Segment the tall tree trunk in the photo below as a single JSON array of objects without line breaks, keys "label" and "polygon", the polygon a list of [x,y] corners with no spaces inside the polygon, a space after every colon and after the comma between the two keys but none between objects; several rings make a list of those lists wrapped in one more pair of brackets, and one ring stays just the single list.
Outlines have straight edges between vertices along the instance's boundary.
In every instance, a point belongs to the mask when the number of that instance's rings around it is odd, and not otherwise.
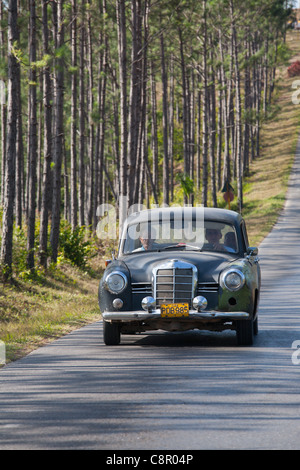
[{"label": "tall tree trunk", "polygon": [[[22,104],[21,95],[21,70],[19,66],[17,69],[18,78],[17,76],[17,84],[18,90],[16,99],[18,108],[17,127],[16,168],[16,199],[15,203],[16,219],[16,226],[20,228],[22,227],[23,200],[24,192],[24,157],[23,134]],[[5,158],[5,152],[3,152],[3,158]],[[6,109],[5,111],[5,117],[6,115]]]},{"label": "tall tree trunk", "polygon": [[234,58],[235,78],[236,100],[236,127],[237,131],[236,148],[237,189],[238,195],[238,202],[239,212],[242,213],[243,204],[242,165],[242,136],[241,113],[241,102],[240,79],[240,72],[238,60],[238,51],[236,29],[234,15],[233,1],[230,0],[231,19],[231,23],[233,42],[233,52]]},{"label": "tall tree trunk", "polygon": [[249,170],[249,160],[250,138],[250,124],[249,119],[251,106],[250,87],[250,68],[248,63],[249,57],[249,45],[247,40],[245,44],[246,55],[245,60],[246,58],[246,64],[244,74],[244,112],[245,116],[244,125],[244,137],[243,160],[243,174],[248,176]]},{"label": "tall tree trunk", "polygon": [[208,83],[207,76],[208,78],[207,67],[207,19],[206,0],[203,0],[203,10],[204,21],[203,44],[203,94],[202,99],[203,113],[202,118],[203,124],[202,147],[202,202],[203,206],[207,206],[208,199],[208,133]]},{"label": "tall tree trunk", "polygon": [[[189,176],[194,183],[195,169],[195,91],[194,93],[195,85],[195,75],[193,70],[190,71],[191,77],[191,85],[189,88],[189,128],[189,145],[190,171]],[[193,191],[190,195],[190,199],[189,203],[194,205],[194,195]]]},{"label": "tall tree trunk", "polygon": [[[5,174],[6,152],[6,129],[7,111],[5,97],[5,85],[3,81],[0,82],[0,108],[1,130],[1,187],[0,202],[3,206],[4,196],[4,188]],[[4,2],[0,0],[0,49],[1,59],[5,58],[4,57],[5,38],[4,33]]]},{"label": "tall tree trunk", "polygon": [[28,188],[28,219],[27,223],[28,227],[27,232],[27,269],[34,270],[34,248],[36,201],[37,164],[37,89],[37,75],[35,66],[36,58],[36,15],[35,0],[30,0],[29,3],[30,11],[29,34],[29,55],[30,61],[29,84],[29,131],[28,154],[29,161]]},{"label": "tall tree trunk", "polygon": [[5,178],[3,219],[2,226],[1,257],[1,264],[6,267],[6,276],[10,275],[12,263],[13,218],[15,193],[15,176],[16,144],[17,116],[18,111],[16,98],[18,90],[17,81],[18,76],[17,71],[18,65],[17,60],[13,51],[18,38],[17,20],[18,16],[17,5],[17,0],[9,0],[8,7],[8,80],[7,91],[8,95],[7,102],[7,112],[8,110],[7,123],[8,128],[7,133],[6,168]]},{"label": "tall tree trunk", "polygon": [[[196,127],[197,134],[196,138],[197,144],[197,150],[196,155],[197,153],[196,164],[196,185],[197,191],[200,191],[201,175],[201,90],[199,89],[197,93],[198,93],[197,98],[197,129]],[[200,73],[198,79],[200,85]]]},{"label": "tall tree trunk", "polygon": [[225,60],[223,47],[222,40],[222,34],[220,29],[219,32],[219,43],[220,47],[221,69],[221,77],[223,97],[223,113],[224,135],[224,155],[223,174],[222,187],[226,181],[230,182],[231,178],[230,163],[230,143],[229,145],[230,138],[229,115],[229,101],[231,94],[231,76],[228,82],[226,78],[224,66],[224,60]]},{"label": "tall tree trunk", "polygon": [[[221,176],[222,154],[223,132],[223,96],[224,90],[220,87],[219,88],[218,99],[218,103],[217,136],[218,136],[217,143],[217,187],[219,191],[221,188]],[[221,77],[221,70],[219,67],[218,73],[218,77],[219,85],[221,85],[222,82]]]},{"label": "tall tree trunk", "polygon": [[[46,65],[43,71],[43,93],[44,121],[44,158],[43,165],[42,188],[42,195],[40,221],[39,256],[40,262],[42,266],[47,267],[47,257],[48,251],[47,247],[48,241],[48,228],[49,210],[51,206],[51,174],[50,172],[52,157],[52,99],[50,67]],[[42,9],[43,39],[43,51],[44,55],[49,54],[49,42],[48,19],[48,11],[47,13],[48,0],[43,0]]]},{"label": "tall tree trunk", "polygon": [[174,58],[172,55],[170,63],[170,77],[169,110],[169,119],[168,150],[169,154],[170,172],[170,198],[173,203],[174,197],[174,156],[173,154],[174,146],[173,142],[174,138],[174,99],[175,89],[174,66]]},{"label": "tall tree trunk", "polygon": [[[104,151],[105,129],[105,125],[106,121],[105,116],[105,111],[107,87],[108,59],[108,38],[106,29],[104,26],[104,31],[101,31],[100,36],[100,44],[105,47],[102,54],[101,52],[99,63],[98,86],[98,101],[99,123],[97,127],[97,136],[95,150],[96,159],[95,166],[95,182],[94,205],[94,229],[96,229],[96,224],[97,220],[96,216],[97,212],[97,207],[104,202],[103,193],[103,175],[105,171],[104,168]],[[106,16],[106,0],[102,0],[102,12],[104,19]],[[111,184],[110,179],[108,184]]]},{"label": "tall tree trunk", "polygon": [[79,173],[79,199],[79,223],[82,227],[85,223],[84,217],[85,209],[85,169],[84,165],[85,149],[85,79],[84,81],[85,75],[84,71],[85,69],[84,59],[85,30],[84,18],[85,12],[85,0],[82,0],[81,9],[80,41],[80,53],[79,76]]},{"label": "tall tree trunk", "polygon": [[[87,207],[86,222],[88,226],[92,225],[93,210],[94,192],[94,182],[95,162],[94,147],[95,137],[95,133],[93,117],[93,108],[94,104],[93,89],[94,84],[93,71],[92,31],[91,16],[91,12],[90,9],[88,14],[87,29],[87,46],[88,68],[88,169],[87,180],[86,178],[87,186]],[[90,5],[91,1],[89,0]]]},{"label": "tall tree trunk", "polygon": [[[180,51],[180,63],[181,67],[182,87],[182,94],[183,98],[182,102],[183,128],[183,143],[184,175],[189,177],[190,171],[190,159],[189,136],[189,112],[188,93],[188,89],[186,73],[185,58],[183,47],[183,42],[182,31],[179,27]],[[187,204],[188,202],[187,196],[188,195],[184,194],[184,203]]]},{"label": "tall tree trunk", "polygon": [[210,76],[209,99],[209,105],[210,113],[209,111],[210,121],[210,128],[209,145],[210,167],[211,191],[213,207],[217,207],[216,181],[215,156],[216,129],[216,105],[215,101],[216,97],[215,88],[215,73],[213,67],[212,41],[211,38],[209,43],[210,49],[210,60],[211,64],[210,69]]},{"label": "tall tree trunk", "polygon": [[[64,81],[63,62],[62,58],[57,58],[57,69],[55,78],[56,82],[56,100],[55,104],[56,108],[55,118],[56,122],[54,140],[55,138],[54,168],[53,187],[52,220],[50,238],[52,252],[51,254],[53,262],[57,261],[59,239],[60,219],[61,187],[61,168],[62,164],[64,131],[63,120],[63,87]],[[63,10],[63,0],[58,0],[57,9],[57,20],[58,24],[57,33],[57,47],[60,48],[64,45],[64,33]]]},{"label": "tall tree trunk", "polygon": [[[135,180],[136,168],[138,164],[138,142],[140,118],[141,96],[141,43],[141,0],[132,0],[131,5],[132,42],[130,82],[129,111],[128,147],[127,154],[127,164],[128,172],[127,176],[128,182],[134,182]],[[129,206],[136,202],[134,199],[134,188],[130,183],[127,188],[128,202]]]},{"label": "tall tree trunk", "polygon": [[126,23],[125,0],[116,0],[117,25],[118,27],[118,47],[119,69],[120,97],[120,135],[121,139],[120,150],[120,172],[119,205],[119,218],[120,232],[122,227],[125,220],[128,207],[127,182],[127,116],[128,113],[127,108],[127,59],[126,55],[127,51],[126,30]]},{"label": "tall tree trunk", "polygon": [[70,217],[72,229],[74,230],[78,223],[78,209],[77,186],[77,4],[76,0],[72,0],[72,9],[70,33],[71,39],[71,63],[73,68],[71,78],[71,128],[70,159],[71,168],[70,180]]},{"label": "tall tree trunk", "polygon": [[139,39],[139,49],[140,51],[138,56],[139,60],[138,64],[140,69],[139,74],[140,90],[139,97],[140,102],[138,115],[139,119],[138,128],[138,146],[137,150],[138,166],[138,170],[135,174],[135,181],[134,202],[142,204],[144,192],[144,184],[146,183],[145,172],[146,164],[145,162],[148,157],[146,146],[147,136],[146,138],[147,130],[146,128],[147,124],[146,113],[147,115],[147,84],[148,62],[148,40],[149,42],[148,33],[149,27],[148,23],[149,9],[148,0],[144,0],[144,8],[139,13],[143,21],[140,28],[143,33]]},{"label": "tall tree trunk", "polygon": [[169,174],[168,135],[168,89],[166,68],[165,57],[165,53],[163,32],[160,36],[161,56],[161,67],[163,103],[163,145],[164,149],[163,164],[163,203],[169,206]]},{"label": "tall tree trunk", "polygon": [[151,64],[150,80],[151,90],[151,144],[153,164],[152,168],[153,176],[153,182],[154,186],[158,189],[158,149],[157,126],[157,107],[156,88],[155,73],[154,66],[154,62],[152,59]]}]

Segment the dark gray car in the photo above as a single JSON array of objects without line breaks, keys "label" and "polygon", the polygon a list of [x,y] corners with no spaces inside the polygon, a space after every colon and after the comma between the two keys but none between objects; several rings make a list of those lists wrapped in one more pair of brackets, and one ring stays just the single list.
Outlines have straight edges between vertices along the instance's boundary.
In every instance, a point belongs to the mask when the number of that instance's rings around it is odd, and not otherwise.
[{"label": "dark gray car", "polygon": [[103,319],[104,341],[106,345],[115,345],[120,343],[121,335],[160,329],[168,331],[184,331],[192,329],[202,329],[214,331],[222,331],[226,329],[236,330],[238,345],[251,345],[258,330],[257,310],[260,290],[260,273],[257,248],[249,247],[245,223],[243,219],[238,213],[228,210],[198,207],[167,208],[142,211],[131,215],[124,225],[117,258],[109,263],[100,282],[99,289],[99,304]]}]

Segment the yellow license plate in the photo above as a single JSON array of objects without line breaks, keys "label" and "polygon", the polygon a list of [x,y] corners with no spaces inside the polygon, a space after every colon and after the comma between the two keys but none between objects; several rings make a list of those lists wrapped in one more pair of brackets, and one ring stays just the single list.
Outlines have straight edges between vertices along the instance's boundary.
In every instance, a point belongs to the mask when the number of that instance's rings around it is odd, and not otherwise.
[{"label": "yellow license plate", "polygon": [[189,304],[187,303],[174,303],[172,304],[162,304],[161,307],[161,316],[164,317],[185,317],[189,315]]}]

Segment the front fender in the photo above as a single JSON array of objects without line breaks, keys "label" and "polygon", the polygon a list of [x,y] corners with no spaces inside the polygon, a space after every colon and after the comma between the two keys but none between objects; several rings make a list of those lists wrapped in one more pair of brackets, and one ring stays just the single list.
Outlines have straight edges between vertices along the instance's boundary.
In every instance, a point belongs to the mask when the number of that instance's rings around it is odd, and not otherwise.
[{"label": "front fender", "polygon": [[[127,311],[132,309],[131,296],[131,280],[130,273],[125,263],[118,260],[114,260],[114,261],[110,263],[106,270],[104,272],[103,276],[100,281],[99,285],[98,294],[98,301],[99,307],[101,312],[107,311],[111,311],[115,310],[112,303],[114,299],[119,298],[123,301],[123,307],[117,311]],[[126,275],[128,279],[128,283],[126,288],[119,294],[113,294],[106,289],[105,284],[105,280],[108,274],[114,271],[119,271]]]},{"label": "front fender", "polygon": [[220,287],[219,302],[219,306],[220,310],[236,312],[234,311],[245,311],[251,314],[255,311],[256,293],[259,289],[259,270],[258,266],[248,262],[248,260],[240,260],[242,261],[233,263],[230,267],[239,269],[245,275],[245,285],[239,290],[234,292],[230,291],[225,288]]}]

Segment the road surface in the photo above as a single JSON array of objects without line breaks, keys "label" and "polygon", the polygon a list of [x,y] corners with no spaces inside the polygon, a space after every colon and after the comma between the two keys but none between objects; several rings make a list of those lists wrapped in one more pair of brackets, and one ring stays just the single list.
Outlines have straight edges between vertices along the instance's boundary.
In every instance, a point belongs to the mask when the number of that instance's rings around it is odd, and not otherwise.
[{"label": "road surface", "polygon": [[6,366],[0,370],[0,449],[106,449],[123,450],[156,449],[300,449],[300,348],[300,288],[300,147],[299,143],[285,209],[274,229],[260,246],[263,285],[259,313],[259,333],[252,347],[236,347],[235,332],[212,333],[206,332],[170,333],[157,332],[148,335],[124,336],[119,347],[105,347],[102,340],[102,322],[91,324],[39,349],[20,360]]}]

